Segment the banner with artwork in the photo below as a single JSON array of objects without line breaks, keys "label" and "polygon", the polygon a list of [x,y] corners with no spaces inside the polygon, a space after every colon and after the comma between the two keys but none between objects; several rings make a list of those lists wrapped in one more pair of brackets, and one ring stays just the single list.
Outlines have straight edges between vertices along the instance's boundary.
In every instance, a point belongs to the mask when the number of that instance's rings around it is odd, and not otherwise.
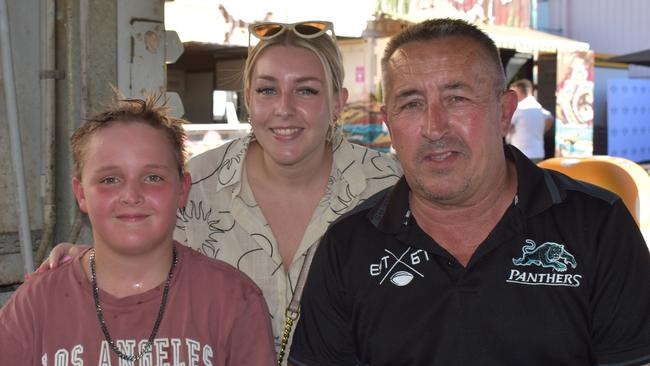
[{"label": "banner with artwork", "polygon": [[593,127],[594,55],[593,51],[560,51],[557,55],[556,120],[555,142],[556,148],[555,156],[581,157],[593,155]]},{"label": "banner with artwork", "polygon": [[462,1],[454,0],[378,0],[376,12],[389,14],[398,18],[404,18],[414,21],[418,21],[430,18],[458,18],[472,22],[493,25],[503,25],[522,28],[531,27],[531,0],[466,0]]}]

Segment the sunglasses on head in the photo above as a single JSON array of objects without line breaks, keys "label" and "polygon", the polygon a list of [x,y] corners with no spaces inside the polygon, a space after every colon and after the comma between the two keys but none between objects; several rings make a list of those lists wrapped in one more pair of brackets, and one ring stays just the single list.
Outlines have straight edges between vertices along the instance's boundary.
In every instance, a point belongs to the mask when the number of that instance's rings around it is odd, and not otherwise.
[{"label": "sunglasses on head", "polygon": [[269,40],[281,35],[286,31],[292,31],[301,38],[310,39],[316,38],[324,34],[330,29],[332,32],[332,38],[335,38],[333,27],[333,23],[325,21],[305,21],[291,24],[272,22],[267,22],[257,23],[249,25],[249,34],[250,34],[262,40]]}]

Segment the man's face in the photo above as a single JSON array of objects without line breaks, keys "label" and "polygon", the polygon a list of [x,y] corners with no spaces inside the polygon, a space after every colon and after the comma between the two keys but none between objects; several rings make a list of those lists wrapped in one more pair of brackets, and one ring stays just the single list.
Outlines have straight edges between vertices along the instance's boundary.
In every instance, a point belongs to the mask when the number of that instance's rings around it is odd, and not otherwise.
[{"label": "man's face", "polygon": [[440,204],[460,204],[467,203],[485,193],[503,171],[505,159],[501,140],[508,130],[511,117],[516,105],[516,96],[511,92],[499,92],[494,80],[496,69],[483,49],[472,40],[464,37],[452,37],[424,42],[410,42],[398,48],[389,60],[386,72],[386,104],[383,110],[394,147],[398,154],[408,182],[414,193],[428,201]]},{"label": "man's face", "polygon": [[169,140],[163,132],[144,123],[136,122],[114,122],[107,126],[96,130],[89,138],[84,147],[81,180],[73,177],[73,188],[81,210],[89,215],[92,225],[95,244],[117,253],[126,254],[139,254],[171,242],[176,219],[177,208],[185,205],[191,182],[188,174],[179,177],[178,167]]}]

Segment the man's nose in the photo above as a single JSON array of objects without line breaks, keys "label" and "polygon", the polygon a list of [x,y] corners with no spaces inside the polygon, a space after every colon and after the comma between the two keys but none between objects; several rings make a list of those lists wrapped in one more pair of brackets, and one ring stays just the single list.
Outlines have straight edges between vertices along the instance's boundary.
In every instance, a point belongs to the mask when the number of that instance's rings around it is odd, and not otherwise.
[{"label": "man's nose", "polygon": [[447,134],[449,127],[449,117],[447,112],[439,103],[428,103],[425,116],[425,120],[422,132],[423,136],[431,140],[436,140]]}]

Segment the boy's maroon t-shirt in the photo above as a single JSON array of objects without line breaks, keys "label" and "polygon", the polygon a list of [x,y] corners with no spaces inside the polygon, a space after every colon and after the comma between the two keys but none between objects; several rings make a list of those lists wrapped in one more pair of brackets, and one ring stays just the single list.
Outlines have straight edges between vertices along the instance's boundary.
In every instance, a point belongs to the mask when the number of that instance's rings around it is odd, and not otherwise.
[{"label": "boy's maroon t-shirt", "polygon": [[[179,259],[171,284],[166,309],[151,351],[137,365],[273,365],[275,356],[267,306],[258,287],[246,276],[226,263],[209,258],[175,242]],[[131,364],[119,359],[108,345],[100,328],[93,299],[91,284],[85,273],[79,257],[54,270],[38,275],[21,286],[7,303],[0,310],[0,365],[66,365],[70,364],[115,365]],[[100,298],[104,316],[110,335],[127,354],[137,354],[150,335],[158,314],[164,285],[157,287],[144,293],[123,298],[117,298],[100,290]]]}]

